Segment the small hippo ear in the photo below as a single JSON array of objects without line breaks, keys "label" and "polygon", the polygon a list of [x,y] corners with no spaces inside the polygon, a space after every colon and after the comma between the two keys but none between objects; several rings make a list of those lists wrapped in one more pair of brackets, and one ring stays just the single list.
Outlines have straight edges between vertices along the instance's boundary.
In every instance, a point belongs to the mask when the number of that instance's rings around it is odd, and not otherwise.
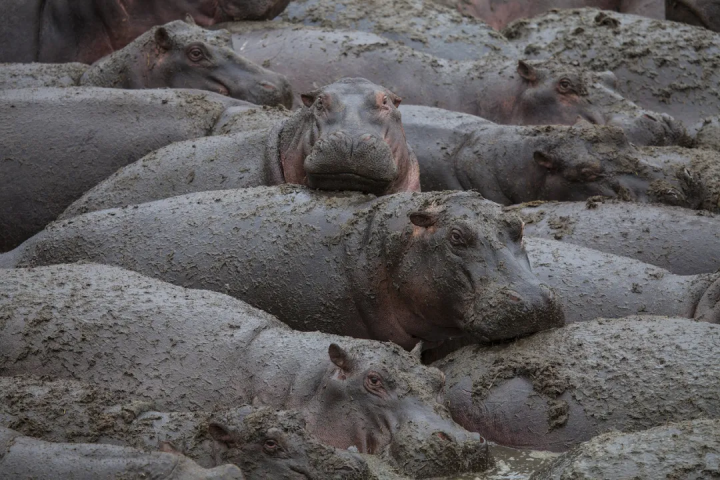
[{"label": "small hippo ear", "polygon": [[235,436],[228,427],[220,423],[216,422],[211,422],[208,426],[208,431],[211,437],[218,442],[227,445],[229,445],[237,443],[237,440]]},{"label": "small hippo ear", "polygon": [[546,155],[539,151],[533,153],[533,158],[536,164],[550,171],[555,171],[559,170],[561,166],[558,161]]},{"label": "small hippo ear", "polygon": [[423,342],[419,341],[413,348],[410,352],[411,355],[415,357],[418,361],[421,361],[422,357],[423,346]]},{"label": "small hippo ear", "polygon": [[343,349],[338,345],[333,343],[329,346],[328,353],[331,360],[334,364],[345,372],[351,371],[352,365],[352,360],[349,354]]},{"label": "small hippo ear", "polygon": [[425,228],[428,228],[436,224],[438,218],[438,214],[429,212],[418,211],[408,214],[410,220],[414,225]]},{"label": "small hippo ear", "polygon": [[313,91],[301,94],[301,98],[303,103],[306,107],[310,107],[314,103],[316,99],[319,94],[319,91],[315,90],[316,91]]},{"label": "small hippo ear", "polygon": [[154,38],[157,45],[161,48],[165,50],[170,50],[172,47],[172,42],[169,34],[167,30],[163,27],[158,27],[155,33]]},{"label": "small hippo ear", "polygon": [[391,93],[391,98],[395,107],[399,107],[402,101],[402,98],[398,96],[393,93],[392,95]]},{"label": "small hippo ear", "polygon": [[189,14],[189,13],[185,15],[184,20],[185,23],[192,26],[196,26],[197,25],[193,17]]},{"label": "small hippo ear", "polygon": [[529,64],[522,60],[519,60],[518,63],[517,71],[520,76],[526,80],[530,82],[535,82],[537,79],[537,74],[535,68]]}]

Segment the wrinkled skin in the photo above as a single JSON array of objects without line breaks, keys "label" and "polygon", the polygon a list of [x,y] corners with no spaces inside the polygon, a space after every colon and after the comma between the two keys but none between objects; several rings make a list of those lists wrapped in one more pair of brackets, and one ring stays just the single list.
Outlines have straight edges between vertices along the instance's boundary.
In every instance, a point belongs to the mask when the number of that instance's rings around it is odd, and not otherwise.
[{"label": "wrinkled skin", "polygon": [[[472,192],[416,194],[403,193],[376,198],[354,194],[328,194],[299,187],[284,186],[196,193],[149,203],[134,208],[98,211],[53,224],[51,228],[0,259],[0,266],[35,266],[84,260],[121,266],[182,286],[222,291],[274,314],[293,328],[392,341],[409,350],[422,340],[432,343],[462,335],[481,341],[508,339],[563,324],[563,318],[551,291],[535,280],[522,247],[522,224],[514,214],[502,214],[499,206]],[[325,262],[312,262],[311,258],[326,258]]]},{"label": "wrinkled skin", "polygon": [[0,111],[13,113],[0,116],[0,129],[3,133],[3,140],[0,144],[0,224],[0,251],[9,250],[43,228],[86,191],[121,167],[133,162],[154,150],[174,142],[209,135],[216,121],[227,107],[249,105],[244,102],[208,92],[173,90],[121,90],[79,87],[66,88],[26,89],[0,91]]},{"label": "wrinkled skin", "polygon": [[153,27],[190,16],[199,25],[206,27],[222,22],[234,20],[260,20],[273,18],[287,6],[289,0],[152,0],[137,1],[111,0],[10,0],[4,3],[4,19],[0,26],[0,62],[34,62],[53,63],[76,62],[91,64],[102,57],[122,48]]},{"label": "wrinkled skin", "polygon": [[720,270],[720,216],[704,212],[692,212],[683,208],[658,205],[639,205],[616,201],[582,202],[545,203],[537,206],[531,205],[515,210],[525,222],[525,234],[529,237],[538,237],[558,240],[607,253],[628,257],[666,269],[674,274],[687,275],[716,272]]},{"label": "wrinkled skin", "polygon": [[[447,375],[448,399],[453,418],[470,430],[482,431],[487,438],[503,445],[563,452],[602,433],[613,431],[632,432],[675,422],[700,418],[720,418],[720,399],[717,394],[720,373],[715,354],[720,346],[720,328],[716,325],[676,318],[638,316],[611,320],[606,319],[570,325],[563,328],[541,333],[514,343],[491,347],[466,347],[435,364]],[[609,465],[620,457],[615,453],[601,458],[603,463]],[[591,478],[634,478],[633,476],[607,477],[597,472]]]},{"label": "wrinkled skin", "polygon": [[[76,379],[126,397],[152,402],[158,411],[216,411],[251,402],[273,408],[299,411],[309,433],[324,443],[344,450],[353,445],[361,452],[381,455],[403,472],[417,478],[486,468],[488,461],[487,443],[478,435],[467,432],[451,421],[443,404],[443,375],[435,369],[421,365],[417,358],[396,345],[310,332],[292,331],[267,314],[227,296],[207,291],[187,290],[116,268],[96,265],[60,265],[46,269],[0,269],[0,306],[7,320],[0,331],[0,376],[31,374],[61,379]],[[240,433],[217,421],[214,437],[232,444]],[[342,474],[347,464],[330,461],[325,467]],[[27,319],[45,317],[42,330]],[[315,457],[327,455],[321,452],[307,455]],[[63,304],[62,310],[48,307]]]},{"label": "wrinkled skin", "polygon": [[716,32],[720,32],[720,2],[717,0],[665,0],[666,10],[666,19],[678,22],[686,23],[692,25],[701,26]]},{"label": "wrinkled skin", "polygon": [[168,453],[156,452],[149,453],[131,448],[111,445],[64,443],[51,443],[24,436],[10,429],[0,427],[0,475],[4,478],[31,478],[39,480],[52,480],[60,478],[70,478],[80,480],[92,480],[100,478],[156,478],[164,480],[242,480],[246,478],[236,466],[225,465],[208,470],[201,467],[185,457]]}]

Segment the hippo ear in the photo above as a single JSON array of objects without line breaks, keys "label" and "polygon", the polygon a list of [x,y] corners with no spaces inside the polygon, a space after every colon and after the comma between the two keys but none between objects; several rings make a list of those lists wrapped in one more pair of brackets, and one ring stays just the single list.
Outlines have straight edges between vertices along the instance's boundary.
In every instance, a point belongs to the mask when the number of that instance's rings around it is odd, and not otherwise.
[{"label": "hippo ear", "polygon": [[185,23],[192,26],[196,26],[197,25],[194,18],[189,14],[189,13],[185,15],[184,20]]},{"label": "hippo ear", "polygon": [[318,90],[314,90],[316,91],[313,91],[301,94],[301,98],[303,103],[306,107],[310,107],[315,101],[320,92]]},{"label": "hippo ear", "polygon": [[421,361],[422,357],[423,346],[423,342],[419,341],[413,348],[410,352],[411,355],[415,357],[418,361]]},{"label": "hippo ear", "polygon": [[218,442],[226,445],[227,446],[237,443],[237,438],[228,427],[218,422],[211,422],[208,426],[208,431],[211,437]]},{"label": "hippo ear", "polygon": [[561,166],[558,161],[542,153],[542,152],[537,151],[533,153],[533,158],[536,164],[552,172],[559,170]]},{"label": "hippo ear", "polygon": [[158,27],[155,33],[154,38],[157,45],[161,48],[165,50],[170,50],[172,47],[172,42],[169,34],[167,30],[163,27]]},{"label": "hippo ear", "polygon": [[529,82],[535,82],[537,79],[537,74],[535,68],[531,65],[522,60],[519,60],[518,63],[517,71],[520,76]]},{"label": "hippo ear", "polygon": [[434,226],[438,219],[438,214],[429,212],[417,211],[409,214],[410,221],[415,225],[420,227],[427,228]]},{"label": "hippo ear", "polygon": [[390,98],[392,99],[393,103],[396,108],[399,107],[402,101],[402,98],[393,93],[392,92]]},{"label": "hippo ear", "polygon": [[331,360],[334,364],[345,372],[351,371],[352,365],[352,360],[349,354],[343,349],[338,345],[333,343],[329,346],[328,353]]}]

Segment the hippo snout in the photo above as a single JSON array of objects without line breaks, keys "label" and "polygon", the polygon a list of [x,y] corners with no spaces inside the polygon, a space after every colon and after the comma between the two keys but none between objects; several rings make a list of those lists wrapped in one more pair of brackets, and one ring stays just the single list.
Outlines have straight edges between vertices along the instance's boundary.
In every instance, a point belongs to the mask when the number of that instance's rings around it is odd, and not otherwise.
[{"label": "hippo snout", "polygon": [[258,81],[253,90],[253,97],[250,101],[257,104],[264,105],[277,106],[281,105],[291,110],[293,103],[293,92],[289,82],[284,76],[278,75],[271,80],[266,78]]}]

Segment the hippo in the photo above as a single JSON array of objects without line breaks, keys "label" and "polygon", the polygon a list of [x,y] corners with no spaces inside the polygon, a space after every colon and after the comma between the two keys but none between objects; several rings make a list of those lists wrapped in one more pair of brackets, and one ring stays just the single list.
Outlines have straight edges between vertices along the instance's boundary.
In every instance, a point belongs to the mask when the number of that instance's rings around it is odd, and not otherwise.
[{"label": "hippo", "polygon": [[98,387],[71,380],[44,380],[33,377],[1,377],[0,383],[4,395],[0,399],[0,426],[9,424],[20,433],[38,436],[42,440],[56,442],[110,443],[147,451],[163,451],[187,456],[203,468],[211,468],[229,463],[239,466],[247,480],[261,480],[275,478],[360,480],[370,478],[368,466],[358,455],[325,446],[309,435],[299,414],[291,411],[276,411],[267,407],[242,406],[217,412],[155,412],[150,403],[123,399],[121,404],[116,396]]},{"label": "hippo", "polygon": [[464,335],[481,342],[517,337],[563,324],[563,317],[552,291],[535,279],[522,246],[522,223],[516,215],[502,213],[500,206],[473,192],[400,193],[378,197],[349,192],[338,195],[292,185],[194,193],[125,208],[93,212],[57,222],[10,253],[0,256],[0,268],[86,261],[121,266],[180,286],[218,291],[246,301],[277,316],[293,328],[394,342],[409,351],[421,341],[429,344]]},{"label": "hippo", "polygon": [[[633,316],[620,319],[599,319],[541,333],[510,343],[494,346],[468,346],[433,364],[447,375],[447,397],[454,419],[470,430],[480,431],[490,440],[503,445],[563,452],[599,434],[611,431],[633,432],[674,422],[704,418],[720,419],[720,397],[716,394],[720,376],[716,353],[720,347],[720,326],[678,318],[643,316]],[[609,478],[598,474],[595,478]]]},{"label": "hippo", "polygon": [[54,480],[60,478],[79,480],[94,480],[100,478],[149,478],[167,480],[245,480],[241,470],[233,465],[226,465],[206,470],[184,456],[161,452],[144,452],[133,448],[103,444],[52,443],[25,436],[11,429],[0,427],[0,477],[9,479],[22,478],[31,478],[35,480]]},{"label": "hippo", "polygon": [[86,191],[124,165],[134,162],[150,152],[173,142],[211,134],[215,123],[229,106],[253,107],[247,103],[210,92],[175,90],[122,90],[82,87],[64,88],[0,90],[0,129],[4,134],[0,147],[0,224],[0,251],[9,250],[39,231]]},{"label": "hippo", "polygon": [[534,272],[540,279],[554,289],[562,306],[567,323],[588,321],[598,317],[617,318],[635,314],[661,315],[690,318],[720,324],[720,273],[689,275],[675,275],[664,269],[635,260],[568,243],[541,238],[525,237],[525,246]]},{"label": "hippo", "polygon": [[616,255],[632,258],[667,270],[676,275],[692,275],[720,271],[720,216],[704,211],[693,212],[684,208],[660,205],[638,205],[617,200],[594,199],[587,202],[538,202],[510,207],[519,214],[525,223],[525,234],[529,237],[537,237],[558,240]]},{"label": "hippo", "polygon": [[406,140],[397,106],[402,100],[387,89],[360,78],[343,80],[303,95],[306,105],[271,131],[259,131],[223,137],[209,137],[171,144],[122,169],[86,193],[61,215],[62,219],[93,211],[142,203],[193,192],[292,183],[328,190],[354,190],[380,195],[420,190],[419,170],[416,157]]},{"label": "hippo", "polygon": [[665,9],[666,19],[687,24],[704,27],[715,32],[720,32],[720,2],[717,0],[665,0]]},{"label": "hippo", "polygon": [[4,4],[4,16],[0,26],[0,63],[15,62],[34,62],[53,63],[76,62],[91,64],[102,57],[122,48],[154,26],[189,17],[199,25],[205,27],[233,20],[261,20],[274,18],[286,7],[290,0],[145,0],[141,2],[127,2],[120,0],[7,0]]},{"label": "hippo", "polygon": [[695,140],[697,148],[710,149],[720,151],[720,116],[713,117],[710,117],[705,119],[697,126]]},{"label": "hippo", "polygon": [[504,31],[506,36],[524,50],[525,58],[538,60],[545,59],[569,63],[598,71],[611,70],[618,78],[618,92],[631,101],[646,109],[667,114],[687,125],[693,125],[704,117],[717,114],[720,109],[720,91],[716,88],[720,81],[720,71],[716,68],[720,60],[720,37],[715,33],[704,29],[663,20],[655,20],[633,15],[626,15],[592,9],[553,11],[533,19],[516,22]]},{"label": "hippo", "polygon": [[[489,463],[487,443],[476,433],[467,432],[451,420],[443,403],[443,376],[438,370],[421,365],[417,357],[393,344],[311,332],[297,332],[279,323],[277,319],[228,296],[210,291],[185,289],[114,267],[86,264],[30,269],[0,269],[0,308],[4,320],[0,328],[0,376],[32,374],[57,379],[72,379],[96,386],[119,398],[131,396],[136,401],[150,402],[158,412],[188,411],[213,412],[249,404],[299,412],[309,433],[328,446],[382,456],[403,473],[415,478],[449,475],[461,471],[480,471]],[[230,443],[238,432],[219,426],[215,437]]]},{"label": "hippo", "polygon": [[679,471],[684,479],[702,479],[720,476],[720,466],[712,459],[720,457],[720,419],[699,419],[682,422],[676,422],[633,433],[623,433],[613,432],[600,435],[562,455],[533,474],[529,480],[558,480],[569,478],[580,480],[630,478],[640,480],[653,480],[661,478],[677,478]]}]

